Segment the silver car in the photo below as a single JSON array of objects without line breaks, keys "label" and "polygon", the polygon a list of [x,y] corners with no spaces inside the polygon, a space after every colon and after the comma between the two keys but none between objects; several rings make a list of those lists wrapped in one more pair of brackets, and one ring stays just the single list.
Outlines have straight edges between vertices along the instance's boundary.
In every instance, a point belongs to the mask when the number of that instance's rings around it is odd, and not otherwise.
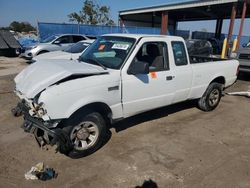
[{"label": "silver car", "polygon": [[89,38],[84,35],[76,34],[62,34],[60,35],[53,35],[49,37],[44,40],[40,41],[40,43],[27,47],[23,50],[21,56],[27,59],[31,59],[36,56],[44,53],[53,51],[64,50],[73,44],[83,40],[88,40]]},{"label": "silver car", "polygon": [[33,57],[31,62],[35,62],[37,61],[47,59],[45,60],[52,59],[62,59],[73,60],[77,60],[84,50],[87,49],[88,46],[94,42],[94,40],[82,40],[84,41],[80,41],[70,46],[66,49],[61,51],[55,51],[42,54],[38,55],[34,57]]},{"label": "silver car", "polygon": [[239,70],[242,72],[250,73],[250,43],[248,43],[245,47],[238,50],[238,58],[240,65]]}]

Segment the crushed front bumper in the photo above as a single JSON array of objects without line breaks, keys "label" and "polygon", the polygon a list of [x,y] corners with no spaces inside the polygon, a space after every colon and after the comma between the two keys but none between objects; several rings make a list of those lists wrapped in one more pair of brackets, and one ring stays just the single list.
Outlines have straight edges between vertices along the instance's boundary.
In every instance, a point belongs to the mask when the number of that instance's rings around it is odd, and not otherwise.
[{"label": "crushed front bumper", "polygon": [[24,100],[23,100],[19,103],[18,103],[16,107],[12,109],[12,114],[16,117],[23,115],[24,121],[22,128],[23,128],[25,132],[33,133],[36,139],[36,140],[40,146],[43,146],[44,144],[57,145],[57,149],[56,150],[62,153],[66,154],[72,149],[73,145],[72,145],[68,135],[60,128],[54,128],[52,123],[50,122],[45,122],[39,118],[33,117],[29,114],[29,107],[27,107]]}]

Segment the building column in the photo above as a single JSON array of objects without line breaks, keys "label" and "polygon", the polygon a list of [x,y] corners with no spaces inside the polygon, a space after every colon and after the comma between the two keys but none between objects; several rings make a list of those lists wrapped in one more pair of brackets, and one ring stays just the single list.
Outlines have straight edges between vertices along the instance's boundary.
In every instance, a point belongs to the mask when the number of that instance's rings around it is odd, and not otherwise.
[{"label": "building column", "polygon": [[220,39],[221,38],[221,34],[223,22],[223,19],[217,19],[216,23],[215,36],[216,39]]},{"label": "building column", "polygon": [[123,34],[124,32],[124,22],[122,18],[119,19],[120,28],[122,32]]},{"label": "building column", "polygon": [[155,12],[152,13],[152,18],[151,27],[155,27]]},{"label": "building column", "polygon": [[226,50],[225,54],[229,53],[228,52],[229,46],[229,44],[231,41],[233,31],[235,18],[236,16],[236,4],[233,4],[231,14],[229,29],[228,34],[227,41]]},{"label": "building column", "polygon": [[176,21],[175,20],[173,26],[174,30],[173,35],[176,35],[177,34],[178,22]]},{"label": "building column", "polygon": [[244,23],[245,18],[247,9],[247,0],[244,0],[243,2],[242,13],[240,27],[237,39],[237,45],[236,50],[238,50],[240,45],[240,42],[242,34]]},{"label": "building column", "polygon": [[163,11],[162,13],[161,26],[161,35],[167,35],[168,27],[168,12],[167,11]]}]

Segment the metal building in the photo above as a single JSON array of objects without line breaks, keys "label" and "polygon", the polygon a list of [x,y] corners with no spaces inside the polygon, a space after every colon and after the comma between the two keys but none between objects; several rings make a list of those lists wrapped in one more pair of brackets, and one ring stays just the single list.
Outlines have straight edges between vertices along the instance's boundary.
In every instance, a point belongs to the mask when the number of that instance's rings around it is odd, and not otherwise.
[{"label": "metal building", "polygon": [[155,6],[125,10],[120,11],[119,14],[120,26],[135,26],[160,27],[161,29],[161,34],[167,34],[167,30],[172,30],[174,35],[176,30],[178,22],[189,21],[212,20],[216,20],[215,37],[219,39],[221,35],[222,25],[224,19],[230,19],[230,23],[228,31],[228,42],[230,42],[232,35],[234,24],[235,18],[241,18],[241,22],[238,35],[238,43],[237,48],[239,47],[239,43],[242,33],[244,23],[244,19],[250,17],[250,13],[247,9],[249,10],[250,6],[250,0],[199,0],[195,0],[191,1],[183,1],[185,2],[167,4],[159,6]]}]

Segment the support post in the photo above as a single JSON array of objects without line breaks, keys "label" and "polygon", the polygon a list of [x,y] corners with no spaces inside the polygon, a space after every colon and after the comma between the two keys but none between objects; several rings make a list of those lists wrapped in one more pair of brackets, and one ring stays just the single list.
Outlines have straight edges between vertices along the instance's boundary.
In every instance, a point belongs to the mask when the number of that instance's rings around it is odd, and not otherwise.
[{"label": "support post", "polygon": [[173,35],[176,35],[177,33],[178,24],[177,21],[174,21],[173,27],[174,29]]},{"label": "support post", "polygon": [[229,44],[231,41],[233,31],[235,18],[236,16],[236,4],[233,4],[231,14],[229,29],[227,40],[226,50],[226,54],[228,53],[229,45]]},{"label": "support post", "polygon": [[167,11],[163,11],[162,13],[161,26],[161,35],[167,35],[168,27],[168,12]]},{"label": "support post", "polygon": [[216,23],[215,36],[216,39],[220,39],[221,38],[221,34],[223,22],[223,19],[217,19]]},{"label": "support post", "polygon": [[155,12],[153,12],[152,15],[152,23],[151,24],[152,28],[155,27],[155,22],[154,24],[155,20]]},{"label": "support post", "polygon": [[123,34],[124,32],[124,22],[121,17],[119,21],[120,23],[120,28],[122,32]]},{"label": "support post", "polygon": [[238,50],[240,45],[240,42],[242,34],[244,23],[245,18],[247,9],[247,0],[243,0],[242,14],[241,19],[240,27],[238,35],[237,40],[236,50]]}]

